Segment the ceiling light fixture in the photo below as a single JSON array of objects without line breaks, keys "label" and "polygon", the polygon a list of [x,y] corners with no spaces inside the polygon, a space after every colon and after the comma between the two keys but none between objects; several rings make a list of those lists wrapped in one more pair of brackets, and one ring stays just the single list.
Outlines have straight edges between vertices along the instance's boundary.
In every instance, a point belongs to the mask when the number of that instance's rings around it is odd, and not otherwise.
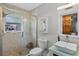
[{"label": "ceiling light fixture", "polygon": [[66,9],[72,7],[78,3],[70,3],[65,5],[64,5],[57,8],[57,10]]}]

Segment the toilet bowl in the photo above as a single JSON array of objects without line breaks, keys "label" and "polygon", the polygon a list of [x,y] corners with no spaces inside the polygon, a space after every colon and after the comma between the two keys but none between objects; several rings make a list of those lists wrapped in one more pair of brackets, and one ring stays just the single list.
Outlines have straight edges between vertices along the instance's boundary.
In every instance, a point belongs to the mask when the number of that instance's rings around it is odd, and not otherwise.
[{"label": "toilet bowl", "polygon": [[47,49],[47,40],[39,39],[38,42],[39,47],[34,48],[28,53],[32,56],[41,56],[43,51],[46,49]]},{"label": "toilet bowl", "polygon": [[31,56],[41,56],[42,55],[42,51],[44,51],[40,48],[35,48],[31,50],[30,53]]}]

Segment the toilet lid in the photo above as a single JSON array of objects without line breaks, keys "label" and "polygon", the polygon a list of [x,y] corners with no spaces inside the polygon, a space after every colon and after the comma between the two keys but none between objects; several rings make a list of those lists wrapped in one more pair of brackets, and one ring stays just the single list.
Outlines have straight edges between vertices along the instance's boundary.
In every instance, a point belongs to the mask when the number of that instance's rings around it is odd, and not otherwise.
[{"label": "toilet lid", "polygon": [[40,48],[35,48],[31,50],[30,53],[31,54],[36,54],[42,52],[42,49]]}]

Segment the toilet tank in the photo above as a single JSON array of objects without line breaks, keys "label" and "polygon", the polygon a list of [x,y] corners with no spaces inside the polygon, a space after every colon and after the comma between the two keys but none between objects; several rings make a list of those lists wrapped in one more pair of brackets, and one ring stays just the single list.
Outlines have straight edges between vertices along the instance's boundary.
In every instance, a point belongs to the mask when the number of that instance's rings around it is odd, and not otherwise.
[{"label": "toilet tank", "polygon": [[46,49],[48,44],[47,45],[47,40],[43,39],[38,39],[38,44],[40,48],[45,49]]}]

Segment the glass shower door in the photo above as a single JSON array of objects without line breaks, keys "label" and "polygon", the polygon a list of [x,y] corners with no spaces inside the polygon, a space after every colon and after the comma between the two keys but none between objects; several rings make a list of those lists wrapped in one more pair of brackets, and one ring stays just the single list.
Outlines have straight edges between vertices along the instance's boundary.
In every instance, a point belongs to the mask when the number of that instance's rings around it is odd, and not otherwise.
[{"label": "glass shower door", "polygon": [[32,16],[31,19],[31,23],[32,33],[32,37],[36,47],[37,43],[37,17],[36,16]]}]

